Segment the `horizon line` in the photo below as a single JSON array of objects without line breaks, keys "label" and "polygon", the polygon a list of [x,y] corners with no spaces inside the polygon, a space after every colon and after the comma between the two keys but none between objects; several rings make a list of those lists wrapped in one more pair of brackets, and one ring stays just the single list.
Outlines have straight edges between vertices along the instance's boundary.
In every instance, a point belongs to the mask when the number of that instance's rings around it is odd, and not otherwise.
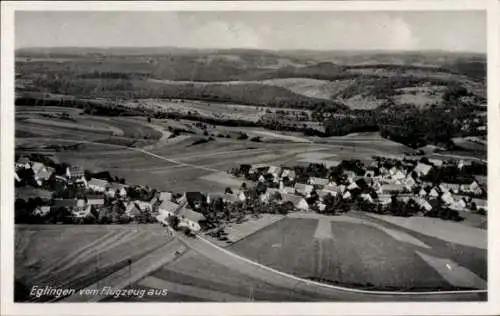
[{"label": "horizon line", "polygon": [[374,49],[321,49],[299,48],[284,48],[280,49],[274,48],[263,48],[241,47],[227,47],[223,48],[219,47],[207,47],[199,48],[201,47],[178,46],[27,46],[15,48],[15,52],[20,50],[41,49],[100,49],[104,50],[121,49],[179,49],[201,51],[215,50],[222,51],[237,50],[260,51],[278,52],[289,51],[322,52],[399,52],[403,53],[420,52],[435,52],[463,54],[469,53],[470,54],[480,54],[487,55],[487,52],[481,51],[477,51],[436,49],[386,49],[382,48]]}]

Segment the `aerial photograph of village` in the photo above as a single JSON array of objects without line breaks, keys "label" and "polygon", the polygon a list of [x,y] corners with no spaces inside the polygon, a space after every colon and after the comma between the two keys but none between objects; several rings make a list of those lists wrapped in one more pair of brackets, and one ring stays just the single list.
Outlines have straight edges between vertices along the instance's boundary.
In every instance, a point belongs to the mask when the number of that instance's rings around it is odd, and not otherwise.
[{"label": "aerial photograph of village", "polygon": [[487,124],[485,11],[438,12],[194,12],[17,11],[15,18],[15,203],[15,302],[258,302],[487,301],[487,213]]}]

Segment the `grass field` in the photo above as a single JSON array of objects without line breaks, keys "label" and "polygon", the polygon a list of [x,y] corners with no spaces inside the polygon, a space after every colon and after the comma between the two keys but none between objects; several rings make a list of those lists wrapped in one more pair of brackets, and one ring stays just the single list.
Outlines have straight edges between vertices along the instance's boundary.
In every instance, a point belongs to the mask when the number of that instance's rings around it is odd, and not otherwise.
[{"label": "grass field", "polygon": [[54,287],[81,288],[109,274],[122,268],[128,259],[135,260],[169,241],[159,225],[128,225],[118,226],[88,225],[42,225],[17,225],[15,231],[15,261],[16,265],[15,274],[16,281],[20,282],[29,288],[33,285],[43,286],[50,285]]},{"label": "grass field", "polygon": [[[335,220],[325,223],[317,218],[287,218],[243,239],[229,247],[230,250],[270,267],[302,277],[328,283],[366,289],[393,290],[426,290],[468,288],[482,287],[485,280],[485,253],[478,249],[470,249],[464,246],[448,243],[435,238],[431,240],[404,230],[408,237],[397,233],[399,228],[391,226],[391,231],[386,231],[385,226],[367,225],[362,222],[345,220],[341,221]],[[442,271],[440,259],[458,267],[452,271]],[[467,278],[459,278],[464,270],[467,274]],[[419,242],[413,242],[412,236]],[[425,259],[429,259],[433,263],[428,263]]]}]

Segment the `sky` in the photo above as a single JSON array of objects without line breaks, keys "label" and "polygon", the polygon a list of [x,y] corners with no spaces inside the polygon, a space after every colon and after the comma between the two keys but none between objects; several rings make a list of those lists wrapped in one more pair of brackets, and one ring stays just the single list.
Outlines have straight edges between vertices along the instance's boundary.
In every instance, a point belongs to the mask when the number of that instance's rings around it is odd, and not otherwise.
[{"label": "sky", "polygon": [[367,11],[293,12],[210,11],[200,12],[163,12],[47,11],[17,11],[15,17],[15,36],[16,48],[73,46],[88,47],[158,47],[163,46],[201,48],[246,48],[279,50],[284,49],[340,50],[432,50],[486,52],[486,15],[484,11],[380,12]]}]

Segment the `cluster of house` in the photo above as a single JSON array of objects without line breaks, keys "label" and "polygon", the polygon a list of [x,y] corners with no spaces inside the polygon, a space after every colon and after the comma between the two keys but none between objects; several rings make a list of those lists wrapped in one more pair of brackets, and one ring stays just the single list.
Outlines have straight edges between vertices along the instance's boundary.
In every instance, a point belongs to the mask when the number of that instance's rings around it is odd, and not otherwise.
[{"label": "cluster of house", "polygon": [[[345,200],[353,200],[355,191],[360,189],[358,180],[363,179],[371,193],[361,193],[358,197],[366,202],[377,205],[387,205],[391,203],[393,194],[397,196],[399,200],[407,203],[412,199],[422,210],[431,211],[440,199],[444,206],[457,211],[466,211],[474,209],[487,211],[487,199],[477,198],[482,195],[484,190],[478,182],[474,180],[467,184],[443,183],[436,185],[421,180],[437,166],[443,166],[443,161],[436,159],[430,159],[428,164],[420,162],[416,163],[402,163],[400,167],[395,166],[389,169],[379,166],[375,160],[371,166],[364,170],[364,175],[360,176],[352,171],[343,170],[344,180],[338,182],[325,178],[309,177],[307,183],[295,183],[296,173],[293,169],[275,166],[253,165],[248,173],[259,173],[258,181],[263,182],[272,177],[272,182],[279,183],[279,188],[268,188],[265,193],[259,196],[262,202],[267,203],[279,194],[280,198],[279,203],[291,202],[296,209],[304,211],[310,210],[312,206],[306,201],[314,192],[318,197],[316,204],[317,208],[321,211],[325,210],[326,206],[324,202],[328,195]],[[461,161],[457,164],[459,169],[463,167],[466,162]],[[284,184],[294,183],[293,187]]]},{"label": "cluster of house", "polygon": [[[99,211],[104,205],[106,199],[111,199],[113,203],[122,203],[126,215],[132,219],[146,212],[153,214],[160,214],[160,216],[171,215],[179,217],[179,227],[187,227],[194,231],[200,231],[199,221],[204,219],[202,214],[190,210],[187,206],[189,201],[198,201],[195,193],[186,193],[175,202],[171,192],[158,192],[150,201],[145,201],[130,199],[127,195],[129,186],[118,182],[110,182],[106,180],[94,178],[86,180],[84,169],[79,166],[71,166],[66,169],[65,175],[55,175],[53,168],[45,166],[43,163],[31,161],[27,157],[22,157],[15,163],[16,171],[20,168],[33,169],[36,179],[40,179],[40,185],[45,181],[54,176],[56,183],[64,187],[75,185],[85,189],[83,195],[78,198],[56,198],[52,199],[50,205],[45,205],[37,207],[33,212],[34,215],[45,216],[52,210],[63,208],[70,210],[75,218],[84,218],[90,215],[92,210]],[[17,176],[17,171],[15,180],[19,180]]]},{"label": "cluster of house", "polygon": [[18,175],[18,170],[23,169],[31,169],[33,172],[33,180],[40,186],[46,181],[47,181],[51,178],[55,171],[54,168],[46,166],[40,162],[33,161],[26,157],[21,157],[15,164],[15,181],[20,183],[21,179]]}]

